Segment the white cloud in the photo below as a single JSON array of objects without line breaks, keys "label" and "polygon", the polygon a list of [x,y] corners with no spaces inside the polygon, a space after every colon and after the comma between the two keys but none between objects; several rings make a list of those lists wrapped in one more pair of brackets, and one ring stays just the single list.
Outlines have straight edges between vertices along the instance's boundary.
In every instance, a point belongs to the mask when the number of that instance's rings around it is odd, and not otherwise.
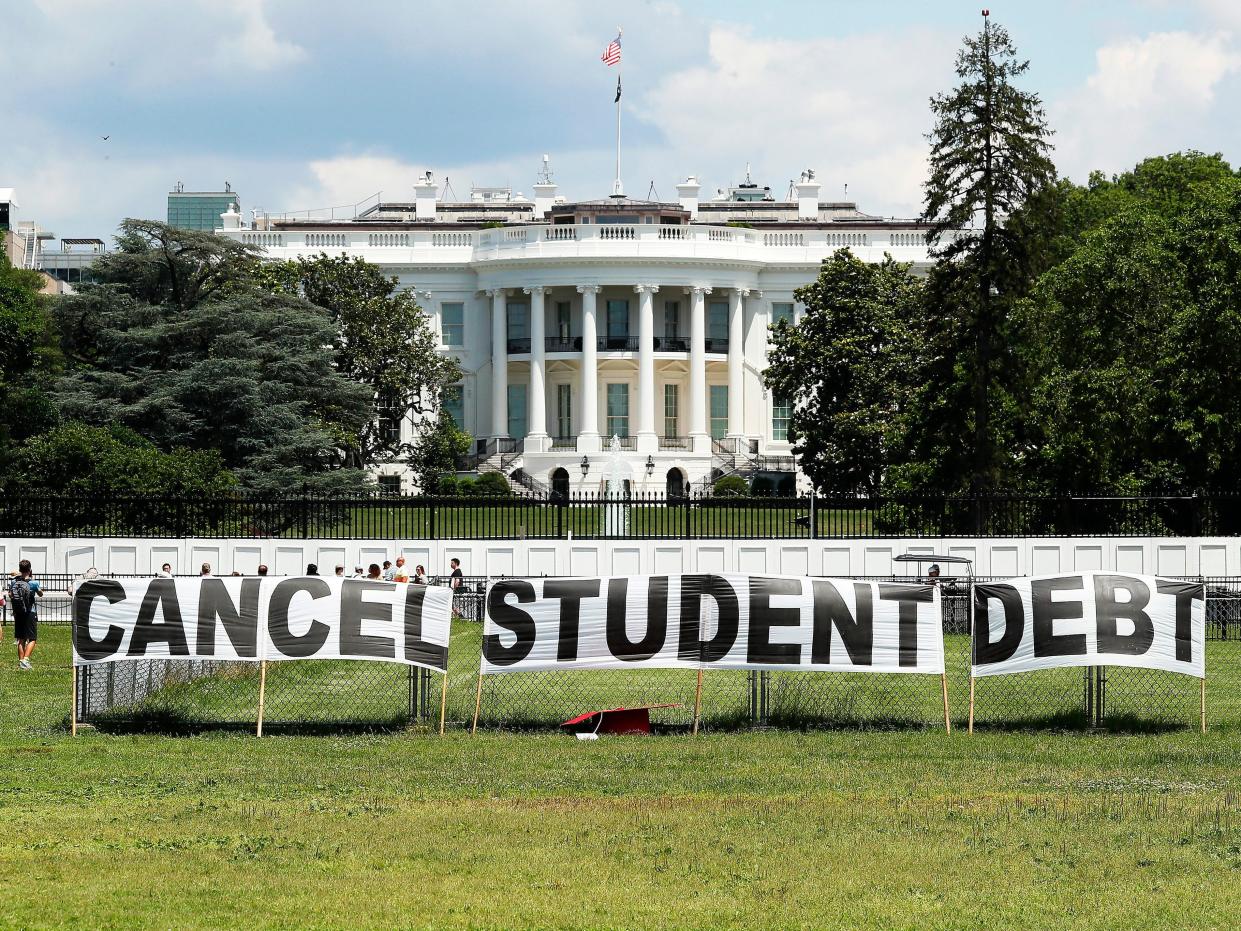
[{"label": "white cloud", "polygon": [[1192,148],[1214,151],[1235,140],[1235,117],[1223,120],[1217,110],[1231,95],[1223,92],[1227,82],[1241,71],[1241,50],[1228,33],[1161,32],[1118,40],[1096,51],[1096,68],[1081,87],[1049,108],[1053,125],[1057,130],[1058,161],[1062,169],[1081,181],[1089,170],[1123,171],[1144,157]]},{"label": "white cloud", "polygon": [[241,22],[241,31],[235,43],[226,41],[219,43],[214,58],[216,64],[225,69],[240,68],[244,70],[269,71],[302,61],[306,56],[306,51],[294,43],[278,38],[267,20],[264,8],[260,0],[234,0],[231,4],[236,16]]}]

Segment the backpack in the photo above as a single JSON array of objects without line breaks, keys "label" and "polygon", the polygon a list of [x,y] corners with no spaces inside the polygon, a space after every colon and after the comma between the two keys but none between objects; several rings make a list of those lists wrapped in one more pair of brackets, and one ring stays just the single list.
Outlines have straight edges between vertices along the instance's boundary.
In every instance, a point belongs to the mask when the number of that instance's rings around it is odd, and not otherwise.
[{"label": "backpack", "polygon": [[24,617],[33,609],[34,595],[28,580],[19,575],[10,579],[6,587],[13,612],[15,617]]}]

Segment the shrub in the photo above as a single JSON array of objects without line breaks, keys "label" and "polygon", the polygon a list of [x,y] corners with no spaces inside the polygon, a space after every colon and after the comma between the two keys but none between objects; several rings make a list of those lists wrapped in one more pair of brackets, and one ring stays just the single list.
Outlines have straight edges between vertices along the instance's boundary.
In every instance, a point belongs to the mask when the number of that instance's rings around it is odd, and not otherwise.
[{"label": "shrub", "polygon": [[713,492],[716,497],[732,498],[747,497],[750,493],[749,485],[743,477],[736,475],[729,475],[721,478],[714,483]]},{"label": "shrub", "polygon": [[512,489],[506,477],[498,472],[484,472],[473,484],[473,494],[486,497],[512,497]]}]

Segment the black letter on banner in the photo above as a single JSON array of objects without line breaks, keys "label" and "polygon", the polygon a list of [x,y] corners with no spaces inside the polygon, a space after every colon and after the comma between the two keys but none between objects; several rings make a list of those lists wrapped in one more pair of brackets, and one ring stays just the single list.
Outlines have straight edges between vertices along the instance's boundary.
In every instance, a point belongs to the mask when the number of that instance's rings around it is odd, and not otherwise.
[{"label": "black letter on banner", "polygon": [[[725,657],[735,642],[739,625],[739,607],[736,593],[728,581],[718,575],[681,575],[679,659],[691,661],[713,662]],[[701,641],[700,617],[702,596],[712,596],[718,605],[718,625],[716,635],[711,641]]]},{"label": "black letter on banner", "polygon": [[312,656],[322,648],[330,632],[330,627],[316,619],[312,620],[306,633],[296,637],[289,628],[289,608],[292,598],[300,592],[308,592],[313,600],[331,596],[331,589],[327,582],[320,578],[296,578],[279,582],[270,597],[268,624],[273,645],[285,656],[303,658]]},{"label": "black letter on banner", "polygon": [[[170,655],[189,656],[189,651],[174,579],[157,579],[150,582],[141,604],[128,651],[128,656],[145,655],[147,645],[158,642],[167,642]],[[155,622],[156,606],[162,606],[163,622]]]},{"label": "black letter on banner", "polygon": [[772,627],[797,627],[800,623],[800,609],[796,607],[790,608],[774,608],[769,604],[772,595],[801,595],[802,585],[800,580],[756,576],[750,578],[750,611],[747,650],[747,664],[799,664],[801,645],[794,643],[771,644],[770,637]]},{"label": "black letter on banner", "polygon": [[1082,590],[1083,584],[1081,576],[1067,576],[1056,578],[1032,581],[1033,645],[1035,656],[1083,655],[1087,654],[1087,638],[1085,634],[1053,635],[1053,621],[1063,619],[1083,619],[1083,606],[1081,601],[1054,602],[1050,594],[1055,591]]},{"label": "black letter on banner", "polygon": [[600,579],[585,580],[549,581],[544,583],[543,594],[545,598],[560,598],[560,621],[557,654],[557,661],[572,662],[578,658],[578,642],[581,598],[598,597],[600,588]]},{"label": "black letter on banner", "polygon": [[239,610],[233,603],[223,579],[212,577],[200,580],[196,644],[197,654],[204,656],[215,656],[216,618],[220,620],[238,657],[256,658],[258,608],[261,580],[257,578],[248,578],[242,581],[240,594],[241,606]]},{"label": "black letter on banner", "polygon": [[377,620],[392,623],[392,603],[379,603],[363,601],[363,595],[368,592],[391,592],[395,590],[395,583],[360,580],[347,580],[342,583],[340,615],[339,646],[342,654],[390,659],[395,658],[395,639],[387,637],[361,634],[361,624],[362,620]]},{"label": "black letter on banner", "polygon": [[105,597],[110,604],[117,604],[125,599],[125,590],[120,582],[113,580],[96,579],[86,581],[77,589],[74,598],[74,614],[72,632],[73,647],[83,659],[94,661],[105,659],[115,653],[123,640],[124,630],[116,625],[109,625],[107,632],[101,640],[96,640],[91,637],[89,625],[91,605],[96,597]]},{"label": "black letter on banner", "polygon": [[[1124,576],[1099,574],[1094,576],[1096,622],[1097,626],[1097,649],[1099,653],[1141,655],[1149,650],[1154,638],[1154,628],[1152,620],[1143,609],[1149,604],[1150,594],[1149,587],[1139,579]],[[1134,624],[1133,635],[1119,635],[1117,622],[1118,618],[1126,618]],[[1122,589],[1129,592],[1130,600],[1124,603],[1116,601],[1115,592]]]},{"label": "black letter on banner", "polygon": [[1192,601],[1204,599],[1205,584],[1162,580],[1157,580],[1157,591],[1161,594],[1171,594],[1175,596],[1175,659],[1181,662],[1192,662]]},{"label": "black letter on banner", "polygon": [[934,602],[933,588],[929,585],[920,585],[879,583],[880,601],[895,601],[899,602],[898,619],[898,665],[902,667],[916,667],[918,663],[918,604]]},{"label": "black letter on banner", "polygon": [[[975,665],[985,665],[1005,661],[1013,655],[1020,644],[1024,631],[1025,619],[1020,595],[1012,585],[1000,583],[974,586],[973,646],[974,650],[973,661]],[[1000,639],[994,642],[990,641],[990,627],[988,613],[988,602],[993,599],[1001,601],[1004,617],[1004,629]]]},{"label": "black letter on banner", "polygon": [[857,619],[853,618],[841,594],[832,581],[813,580],[811,584],[813,599],[813,619],[812,664],[831,664],[831,630],[833,626],[838,630],[852,665],[868,666],[872,663],[873,629],[873,616],[870,584],[855,583]]},{"label": "black letter on banner", "polygon": [[527,657],[535,645],[536,635],[535,623],[528,613],[513,605],[507,604],[506,595],[515,594],[519,603],[533,603],[536,599],[532,583],[518,580],[508,580],[495,583],[491,588],[487,597],[487,615],[493,623],[515,634],[517,638],[511,647],[504,647],[499,634],[489,634],[484,637],[483,654],[490,665],[505,666],[516,664]]},{"label": "black letter on banner", "polygon": [[447,646],[424,641],[422,637],[422,619],[428,585],[408,584],[407,589],[404,618],[405,658],[410,661],[437,669],[447,671]]},{"label": "black letter on banner", "polygon": [[607,597],[606,637],[608,649],[614,657],[623,661],[642,661],[650,659],[661,650],[666,640],[668,608],[668,576],[654,576],[649,579],[647,599],[647,619],[645,635],[636,643],[629,639],[626,626],[627,612],[627,578],[622,577],[612,578],[609,582]]}]

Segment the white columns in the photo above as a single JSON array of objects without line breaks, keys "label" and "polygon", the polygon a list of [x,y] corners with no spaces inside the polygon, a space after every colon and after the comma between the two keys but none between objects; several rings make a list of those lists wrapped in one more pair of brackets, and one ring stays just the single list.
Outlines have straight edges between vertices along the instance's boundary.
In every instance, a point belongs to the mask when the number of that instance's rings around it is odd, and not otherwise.
[{"label": "white columns", "polygon": [[523,288],[523,292],[531,296],[529,329],[531,342],[530,365],[530,381],[528,401],[528,436],[524,447],[525,451],[541,451],[545,449],[548,438],[546,426],[545,365],[545,296],[547,289],[541,286]]},{"label": "white columns", "polygon": [[598,425],[598,401],[597,382],[598,372],[597,349],[597,296],[601,289],[599,285],[580,285],[576,288],[582,296],[583,315],[582,322],[582,350],[578,452],[597,452],[601,449]]},{"label": "white columns", "polygon": [[689,411],[689,434],[694,452],[710,452],[710,436],[707,428],[706,409],[706,396],[707,392],[705,348],[706,311],[705,298],[712,290],[703,286],[696,286],[686,291],[692,295],[690,318]]},{"label": "white columns", "polygon": [[492,299],[492,423],[491,437],[507,437],[508,423],[507,398],[508,380],[507,331],[506,308],[506,289],[494,289],[488,292]]},{"label": "white columns", "polygon": [[659,290],[658,286],[650,284],[637,284],[634,289],[639,296],[638,339],[639,343],[636,440],[635,451],[639,453],[650,453],[658,450],[658,439],[655,430],[655,398],[653,296]]},{"label": "white columns", "polygon": [[730,296],[728,322],[728,341],[727,362],[728,384],[727,436],[740,438],[744,435],[743,412],[743,363],[744,351],[743,338],[744,330],[743,326],[744,298],[750,292],[743,288],[734,288]]},{"label": "white columns", "polygon": [[442,335],[442,313],[439,301],[432,302],[432,291],[417,288],[409,289],[429,319],[429,325],[432,329],[436,348],[443,348]]}]

